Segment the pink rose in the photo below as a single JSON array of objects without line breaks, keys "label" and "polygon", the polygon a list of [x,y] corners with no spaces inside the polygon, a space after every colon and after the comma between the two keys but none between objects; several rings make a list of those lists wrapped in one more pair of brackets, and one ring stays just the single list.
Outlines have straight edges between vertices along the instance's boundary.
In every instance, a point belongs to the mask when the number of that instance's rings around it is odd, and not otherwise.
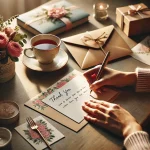
[{"label": "pink rose", "polygon": [[4,35],[0,34],[0,48],[5,48],[6,47],[8,42],[8,38]]},{"label": "pink rose", "polygon": [[140,46],[140,50],[138,51],[143,52],[147,53],[150,52],[150,48],[142,44]]},{"label": "pink rose", "polygon": [[44,106],[45,105],[42,101],[37,99],[37,100],[33,101],[33,103],[37,105]]},{"label": "pink rose", "polygon": [[70,76],[69,77],[70,80],[74,78],[76,76],[74,75]]},{"label": "pink rose", "polygon": [[9,37],[11,34],[12,33],[15,31],[10,27],[6,27],[4,30],[5,34]]},{"label": "pink rose", "polygon": [[7,49],[9,54],[13,57],[19,57],[23,49],[22,48],[17,42],[11,41],[8,43]]},{"label": "pink rose", "polygon": [[58,19],[64,17],[67,13],[67,12],[64,7],[60,7],[62,8],[53,8],[49,10],[48,11],[48,15],[50,18],[54,18]]},{"label": "pink rose", "polygon": [[46,129],[45,125],[44,125],[37,123],[38,127],[38,128],[41,132],[46,130]]},{"label": "pink rose", "polygon": [[50,135],[49,131],[45,130],[46,131],[41,131],[42,135],[46,138],[49,138],[50,136]]},{"label": "pink rose", "polygon": [[47,90],[50,95],[53,91],[52,89],[51,89],[49,89]]},{"label": "pink rose", "polygon": [[68,82],[64,81],[60,81],[62,82],[58,83],[56,87],[59,88],[60,88]]},{"label": "pink rose", "polygon": [[40,137],[40,135],[36,132],[30,129],[29,131],[30,135],[32,138],[33,139],[39,139]]}]

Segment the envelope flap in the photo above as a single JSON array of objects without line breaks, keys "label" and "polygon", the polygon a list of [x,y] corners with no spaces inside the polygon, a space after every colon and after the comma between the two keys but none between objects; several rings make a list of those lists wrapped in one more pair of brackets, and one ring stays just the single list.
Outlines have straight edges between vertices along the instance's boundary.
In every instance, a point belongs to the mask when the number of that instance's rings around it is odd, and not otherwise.
[{"label": "envelope flap", "polygon": [[[92,49],[94,48],[85,47],[80,39],[83,35],[83,33],[78,35],[77,35],[63,39],[64,42],[68,50],[72,55],[81,68],[81,69],[85,69],[99,64],[103,62],[104,57],[104,53],[103,52],[100,48],[98,50]],[[109,62],[112,60],[126,56],[131,54],[131,51],[129,47],[122,37],[121,37],[115,29],[114,26],[107,26],[109,27],[104,27],[106,32],[109,31],[110,35],[108,41],[107,39],[107,43],[103,46],[103,48],[105,52],[110,51],[110,55]],[[99,31],[102,31],[102,29],[98,29],[98,30],[91,31],[90,34],[99,36],[98,35]],[[110,32],[111,30],[111,33]]]},{"label": "envelope flap", "polygon": [[[122,57],[126,56],[132,53],[131,52],[131,51],[129,47],[122,38],[117,32],[115,29],[111,37],[111,38],[108,42],[104,47],[105,52],[110,51],[110,56],[109,61]],[[98,64],[102,63],[103,59],[104,59],[104,55],[102,51],[101,50],[97,50],[89,49],[86,54],[86,55],[83,60],[81,67],[83,69],[88,68],[92,66],[98,65]]]},{"label": "envelope flap", "polygon": [[104,45],[114,29],[114,27],[115,26],[112,25],[99,29],[92,31],[86,32],[76,35],[70,37],[64,38],[61,40],[67,43],[73,44],[81,46],[83,46],[91,48],[99,48],[99,47]]}]

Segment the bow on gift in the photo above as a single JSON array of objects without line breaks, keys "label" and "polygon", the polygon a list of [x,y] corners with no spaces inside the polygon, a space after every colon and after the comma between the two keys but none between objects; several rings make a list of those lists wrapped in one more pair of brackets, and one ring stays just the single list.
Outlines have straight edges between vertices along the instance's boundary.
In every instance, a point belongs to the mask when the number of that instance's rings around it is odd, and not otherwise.
[{"label": "bow on gift", "polygon": [[136,7],[132,5],[128,6],[132,9],[128,10],[128,15],[133,16],[137,14],[138,14],[143,18],[141,14],[139,13],[143,13],[145,11],[150,11],[150,9],[148,8],[142,8],[141,4],[140,6],[139,4],[137,8]]},{"label": "bow on gift", "polygon": [[102,47],[104,44],[107,38],[108,38],[106,33],[104,31],[98,38],[94,39],[89,32],[86,32],[86,35],[82,36],[81,39],[84,44],[91,47],[96,48],[101,48],[101,50],[102,50],[105,55],[106,53]]}]

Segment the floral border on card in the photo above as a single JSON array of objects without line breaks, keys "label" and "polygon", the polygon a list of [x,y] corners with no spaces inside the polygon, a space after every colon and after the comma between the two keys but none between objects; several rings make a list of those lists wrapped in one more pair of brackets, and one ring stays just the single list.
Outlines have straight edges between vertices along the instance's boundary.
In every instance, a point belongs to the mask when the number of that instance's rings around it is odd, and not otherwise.
[{"label": "floral border on card", "polygon": [[139,43],[134,47],[132,49],[133,53],[138,54],[144,54],[149,55],[150,53],[150,36],[147,36],[146,38]]},{"label": "floral border on card", "polygon": [[77,76],[77,74],[72,72],[72,73],[67,76],[65,77],[67,78],[64,78],[59,81],[54,85],[48,88],[46,89],[48,90],[46,90],[41,93],[36,97],[34,98],[32,102],[34,107],[38,109],[43,110],[48,107],[49,107],[48,105],[41,101],[56,90],[60,88],[66,84],[73,79],[73,78]]}]

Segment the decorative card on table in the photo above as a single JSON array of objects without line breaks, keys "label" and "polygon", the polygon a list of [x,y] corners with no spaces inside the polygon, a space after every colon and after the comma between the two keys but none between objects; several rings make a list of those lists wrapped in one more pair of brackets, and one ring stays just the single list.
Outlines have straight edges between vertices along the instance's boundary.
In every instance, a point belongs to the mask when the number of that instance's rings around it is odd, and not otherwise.
[{"label": "decorative card on table", "polygon": [[[38,128],[42,134],[49,144],[50,145],[58,141],[63,138],[64,138],[64,135],[53,126],[46,120],[41,116],[38,116],[38,117],[34,119],[34,120],[38,126]],[[27,122],[15,128],[15,130],[29,142],[35,149],[40,150],[41,150],[47,147],[46,145],[38,133],[30,128]]]},{"label": "decorative card on table", "polygon": [[82,109],[82,106],[84,102],[89,100],[91,99],[90,94],[90,90],[87,83],[86,79],[84,79],[82,75],[78,75],[78,76],[74,78],[69,82],[56,91],[49,95],[45,98],[42,101],[48,105],[55,109],[66,116],[75,121],[78,123],[80,123],[84,118],[84,113]]},{"label": "decorative card on table", "polygon": [[34,34],[47,33],[55,34],[56,35],[60,33],[75,27],[88,21],[88,18],[89,14],[82,9],[64,0],[53,0],[51,1],[46,3],[30,11],[20,15],[19,16],[17,19],[17,24]]},{"label": "decorative card on table", "polygon": [[109,61],[126,56],[131,54],[131,51],[129,47],[120,35],[118,34],[113,25],[112,25],[99,29],[95,30],[79,34],[69,37],[62,39],[64,42],[68,50],[72,55],[81,68],[81,69],[85,69],[99,64],[102,63],[105,56],[103,51],[102,51],[100,47],[104,47],[102,48],[106,51],[104,52],[110,51],[110,56]]},{"label": "decorative card on table", "polygon": [[133,53],[131,55],[132,57],[148,65],[150,65],[150,36],[147,36],[147,37],[134,47],[133,46],[132,51]]},{"label": "decorative card on table", "polygon": [[[77,132],[78,131],[88,123],[84,120],[84,112],[82,109],[82,104],[92,98],[89,93],[90,91],[89,86],[86,80],[81,73],[75,70],[74,70],[56,83],[50,87],[45,91],[41,93],[37,96],[25,103],[25,105],[43,114],[60,123],[73,130]],[[111,90],[112,91],[102,93],[99,97],[99,99],[109,101],[116,97],[118,94],[118,92]]]}]

